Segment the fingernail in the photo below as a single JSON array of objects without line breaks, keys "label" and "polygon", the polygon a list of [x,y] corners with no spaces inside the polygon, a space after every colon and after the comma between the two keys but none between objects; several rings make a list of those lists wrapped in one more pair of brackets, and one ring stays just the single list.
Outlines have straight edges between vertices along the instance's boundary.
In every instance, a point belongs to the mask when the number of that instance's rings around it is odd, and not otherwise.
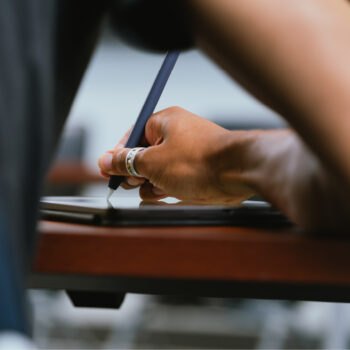
[{"label": "fingernail", "polygon": [[159,195],[163,195],[164,193],[165,192],[161,189],[157,187],[153,187],[152,190],[153,194],[159,196]]},{"label": "fingernail", "polygon": [[112,169],[112,164],[113,154],[109,153],[105,153],[99,160],[99,164],[103,171],[108,172]]}]

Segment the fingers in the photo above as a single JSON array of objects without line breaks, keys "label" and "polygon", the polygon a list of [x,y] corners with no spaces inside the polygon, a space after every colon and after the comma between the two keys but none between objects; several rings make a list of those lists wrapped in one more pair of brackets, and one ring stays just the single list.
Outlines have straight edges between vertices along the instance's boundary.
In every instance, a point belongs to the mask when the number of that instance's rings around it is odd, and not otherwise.
[{"label": "fingers", "polygon": [[100,169],[100,173],[103,177],[107,178],[111,177],[109,175]]},{"label": "fingers", "polygon": [[[148,144],[152,146],[159,145],[161,144],[165,136],[167,121],[171,118],[184,112],[185,111],[178,107],[171,107],[154,114],[150,117],[146,125],[145,132],[145,137],[142,141],[143,144]],[[106,152],[99,160],[98,163],[103,174],[128,176],[129,174],[126,169],[125,163],[125,159],[129,149],[125,148],[124,147],[131,132],[132,128],[131,127],[115,147],[114,150]],[[143,160],[148,153],[151,147],[149,147],[145,150],[137,153],[134,160],[134,167],[139,174],[147,178],[147,164]]]},{"label": "fingers", "polygon": [[124,181],[121,183],[121,187],[127,190],[134,189],[142,185],[146,180],[143,178],[134,177],[128,176],[130,177],[126,177]]},{"label": "fingers", "polygon": [[163,139],[162,126],[164,117],[164,113],[163,112],[159,112],[152,115],[147,122],[145,128],[145,137],[147,141],[148,141],[150,145],[155,145],[160,144]]},{"label": "fingers", "polygon": [[170,118],[177,117],[185,112],[182,108],[178,107],[169,107],[152,115],[149,119],[146,125],[145,130],[145,135],[146,139],[150,145],[159,145],[163,141],[166,136],[167,125]]},{"label": "fingers", "polygon": [[[154,150],[160,146],[164,139],[167,128],[167,122],[170,117],[175,117],[180,113],[185,111],[178,107],[171,107],[152,115],[146,125],[144,138],[140,141],[144,145],[151,145],[144,150],[137,153],[134,159],[133,165],[136,170],[143,177],[142,181],[135,177],[131,178],[126,168],[125,159],[130,149],[124,147],[132,129],[131,127],[114,148],[115,149],[107,152],[99,158],[98,162],[102,175],[106,177],[113,175],[125,176],[128,178],[122,183],[122,187],[129,189],[137,187],[144,183],[144,178],[150,179],[151,175],[154,175],[154,168],[153,166],[156,159],[159,164],[159,161],[162,157],[162,152],[154,152]],[[156,188],[152,188],[148,189],[147,187],[141,191],[145,191],[145,196],[164,196],[165,194]]]},{"label": "fingers", "polygon": [[127,153],[128,149],[122,149],[120,148],[115,151],[109,151],[104,154],[100,158],[98,162],[100,167],[100,172],[102,176],[108,178],[112,175],[126,175],[125,180],[121,183],[121,187],[127,190],[136,188],[140,186],[145,182],[145,178],[130,176],[129,173],[125,172],[123,168],[123,163],[125,167],[125,160],[124,153]]},{"label": "fingers", "polygon": [[[130,175],[126,168],[126,164],[125,161],[127,154],[131,149],[125,148],[119,148],[112,151],[108,151],[99,158],[98,163],[100,168],[102,172],[109,175],[113,175],[126,176],[130,177]],[[148,152],[148,149],[145,149],[138,152],[135,156],[133,164],[136,171],[141,175],[147,178],[147,165],[142,154]],[[129,179],[132,186],[136,186],[136,182],[139,183],[138,177],[133,177],[133,180]]]},{"label": "fingers", "polygon": [[168,194],[167,194],[161,189],[155,186],[154,186],[149,182],[145,182],[140,188],[140,197],[144,200],[156,200],[168,197]]},{"label": "fingers", "polygon": [[[129,149],[124,148],[120,149],[113,151],[109,151],[100,157],[98,162],[101,170],[101,174],[109,176],[112,175],[119,175],[126,176],[125,180],[121,183],[121,187],[127,190],[136,188],[140,186],[140,195],[143,200],[156,200],[164,198],[168,196],[163,190],[153,185],[147,181],[143,178],[130,176],[126,169],[125,160],[127,154]],[[134,160],[134,166],[137,172],[142,175],[142,158],[139,159],[139,163],[137,160],[139,154],[144,152],[147,150],[144,150],[137,153]]]}]

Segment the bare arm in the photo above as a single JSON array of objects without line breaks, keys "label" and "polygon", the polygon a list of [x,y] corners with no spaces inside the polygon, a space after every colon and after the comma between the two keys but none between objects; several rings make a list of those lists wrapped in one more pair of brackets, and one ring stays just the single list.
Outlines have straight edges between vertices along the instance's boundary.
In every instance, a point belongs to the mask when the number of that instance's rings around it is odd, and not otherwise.
[{"label": "bare arm", "polygon": [[[146,137],[149,147],[135,158],[135,167],[149,182],[128,178],[122,186],[129,188],[141,185],[141,196],[146,199],[159,199],[169,195],[182,199],[204,202],[222,201],[236,203],[258,192],[295,222],[305,228],[314,229],[348,229],[350,217],[350,79],[350,6],[343,0],[306,0],[298,1],[276,0],[188,0],[192,10],[193,31],[197,44],[232,76],[264,102],[284,116],[295,130],[230,132],[178,108],[165,110],[152,117],[146,127]],[[100,167],[105,174],[127,175],[124,163],[127,149],[119,148],[100,158]]]},{"label": "bare arm", "polygon": [[[172,107],[154,114],[147,123],[144,144],[148,148],[136,155],[134,166],[144,178],[127,177],[122,186],[127,189],[134,188],[141,185],[140,192],[141,197],[146,200],[156,200],[170,196],[189,202],[213,204],[218,202],[235,205],[257,193],[261,195],[293,221],[306,229],[320,229],[341,230],[348,227],[350,218],[347,212],[349,208],[349,199],[343,188],[308,149],[294,132],[287,130],[257,131],[232,131],[226,130],[211,122],[178,107]],[[115,150],[107,152],[98,162],[104,175],[128,175],[125,165],[125,159],[128,149],[123,148],[124,138]]]},{"label": "bare arm", "polygon": [[345,0],[317,0],[297,1],[275,0],[190,0],[192,7],[194,23],[194,31],[197,44],[201,48],[229,73],[264,102],[268,104],[284,116],[324,163],[336,173],[346,185],[350,185],[350,6]]}]

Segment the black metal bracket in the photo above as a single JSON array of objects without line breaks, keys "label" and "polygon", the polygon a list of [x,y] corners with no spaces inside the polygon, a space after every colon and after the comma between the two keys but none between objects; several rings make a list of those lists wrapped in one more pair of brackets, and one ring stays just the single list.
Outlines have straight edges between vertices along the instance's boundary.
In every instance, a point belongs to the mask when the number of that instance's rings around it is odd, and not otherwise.
[{"label": "black metal bracket", "polygon": [[93,291],[85,291],[67,290],[66,292],[72,303],[76,307],[83,307],[104,308],[108,308],[119,309],[121,306],[125,297],[125,293],[110,292],[98,291],[97,292]]}]

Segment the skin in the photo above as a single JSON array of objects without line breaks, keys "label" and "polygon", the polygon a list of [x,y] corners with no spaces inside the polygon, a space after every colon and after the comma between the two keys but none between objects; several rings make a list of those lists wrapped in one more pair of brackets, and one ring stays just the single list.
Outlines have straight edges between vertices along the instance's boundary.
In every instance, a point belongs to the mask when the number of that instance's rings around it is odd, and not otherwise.
[{"label": "skin", "polygon": [[[138,172],[147,179],[128,178],[123,187],[130,188],[141,185],[140,192],[143,199],[161,199],[168,195],[182,199],[205,203],[224,202],[234,204],[257,193],[263,196],[295,222],[306,229],[342,230],[348,227],[350,183],[350,92],[350,8],[348,2],[341,0],[319,0],[297,1],[275,0],[188,0],[193,35],[198,47],[208,54],[212,59],[258,98],[284,116],[294,130],[254,131],[229,131],[177,107],[170,108],[154,115],[147,123],[144,144],[151,146],[136,156],[135,165]],[[124,164],[127,151],[121,142],[115,150],[110,151],[100,158],[99,165],[104,174],[127,175]]]}]

